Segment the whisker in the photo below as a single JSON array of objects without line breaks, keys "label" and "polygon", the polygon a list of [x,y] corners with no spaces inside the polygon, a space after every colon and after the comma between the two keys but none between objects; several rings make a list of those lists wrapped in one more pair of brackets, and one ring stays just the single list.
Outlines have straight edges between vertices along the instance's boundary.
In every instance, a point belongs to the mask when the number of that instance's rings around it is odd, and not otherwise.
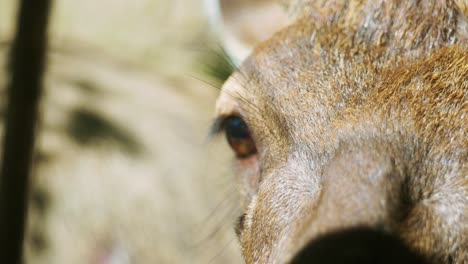
[{"label": "whisker", "polygon": [[218,85],[210,82],[206,80],[204,80],[198,77],[194,76],[190,74],[186,74],[186,76],[190,77],[206,84],[212,87],[218,89],[216,90],[221,90],[221,86]]},{"label": "whisker", "polygon": [[222,46],[216,41],[217,48],[212,48],[212,45],[205,44],[203,48],[195,48],[191,47],[189,50],[195,51],[201,53],[200,57],[197,61],[201,62],[197,68],[201,69],[201,73],[206,76],[220,84],[224,83],[238,68],[233,62]]},{"label": "whisker", "polygon": [[[230,230],[228,231],[234,233],[234,229],[232,228],[235,222],[235,217],[240,214],[238,213],[230,213],[232,214],[228,215],[230,217],[225,217],[221,220],[223,220],[222,224],[217,225],[215,229],[211,232],[199,238],[198,237],[198,241],[194,242],[194,247],[199,247],[211,240],[215,238],[217,234],[221,234],[223,230]],[[232,221],[225,221],[228,219],[232,219]],[[229,229],[226,228],[230,227],[229,228]]]},{"label": "whisker", "polygon": [[[212,221],[209,219],[212,219],[215,214],[215,213],[219,212],[219,209],[229,201],[230,201],[234,192],[234,191],[238,191],[234,189],[235,190],[232,190],[228,193],[227,194],[211,211],[210,209],[210,213],[206,216],[204,218],[199,225],[206,225],[207,222]],[[199,229],[197,226],[197,231],[198,233]]]},{"label": "whisker", "polygon": [[[212,229],[207,233],[198,236],[197,240],[194,244],[194,246],[200,246],[207,241],[208,241],[212,239],[223,230],[228,226],[232,226],[233,225],[235,221],[235,217],[240,214],[239,210],[240,210],[238,203],[233,203],[223,208],[227,208],[226,212],[224,212],[222,217],[218,218],[213,217],[212,219],[216,220],[217,224],[213,225],[214,227],[213,229],[209,228]],[[228,220],[231,219],[231,221]]]},{"label": "whisker", "polygon": [[236,71],[240,72],[239,65],[238,65],[233,61],[231,57],[223,46],[218,42],[217,41],[217,45],[220,50],[222,53],[222,57],[229,62],[229,63]]},{"label": "whisker", "polygon": [[233,238],[231,239],[221,248],[220,252],[219,252],[214,256],[210,259],[208,263],[215,263],[214,261],[222,255],[226,250],[226,249],[237,239]]},{"label": "whisker", "polygon": [[265,121],[265,120],[262,113],[260,112],[260,108],[258,107],[249,100],[239,94],[237,94],[238,98],[242,100],[242,102],[243,102],[249,106],[251,107],[249,108],[257,114],[256,118],[257,117],[256,121],[260,122],[263,125],[267,128],[268,132],[272,135],[274,135],[273,132],[272,128],[271,128],[269,123]]}]

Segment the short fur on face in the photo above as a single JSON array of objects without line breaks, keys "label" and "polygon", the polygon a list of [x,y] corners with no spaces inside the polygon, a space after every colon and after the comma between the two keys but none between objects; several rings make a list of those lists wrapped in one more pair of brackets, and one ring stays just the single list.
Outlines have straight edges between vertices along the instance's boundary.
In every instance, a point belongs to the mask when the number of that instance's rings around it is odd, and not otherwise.
[{"label": "short fur on face", "polygon": [[399,237],[411,248],[426,256],[431,262],[464,263],[468,260],[468,26],[464,12],[468,4],[458,1],[381,0],[291,1],[289,8],[296,21],[258,46],[235,74],[225,84],[217,105],[219,116],[238,115],[245,120],[257,145],[258,154],[247,159],[237,160],[236,165],[245,198],[245,217],[240,233],[242,251],[247,263],[286,263],[313,238],[332,231],[361,226],[383,229]]}]

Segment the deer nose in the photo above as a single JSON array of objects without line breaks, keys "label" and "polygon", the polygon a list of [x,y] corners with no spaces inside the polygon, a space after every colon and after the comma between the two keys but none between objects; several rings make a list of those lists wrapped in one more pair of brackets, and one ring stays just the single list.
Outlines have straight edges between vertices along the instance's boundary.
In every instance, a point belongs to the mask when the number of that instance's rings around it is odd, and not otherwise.
[{"label": "deer nose", "polygon": [[391,264],[389,263],[412,264],[427,263],[424,258],[410,249],[399,239],[383,231],[364,227],[359,227],[340,231],[327,234],[313,240],[294,257],[292,264],[318,263],[323,264],[335,264],[339,263],[348,264]]}]

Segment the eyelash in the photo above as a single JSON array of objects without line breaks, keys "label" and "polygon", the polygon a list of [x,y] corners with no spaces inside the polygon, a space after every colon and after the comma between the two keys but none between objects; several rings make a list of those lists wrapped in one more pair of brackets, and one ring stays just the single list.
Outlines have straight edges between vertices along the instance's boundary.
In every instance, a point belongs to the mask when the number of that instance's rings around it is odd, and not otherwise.
[{"label": "eyelash", "polygon": [[209,138],[213,138],[224,132],[225,128],[224,123],[226,119],[230,117],[231,116],[222,116],[215,118],[211,123],[209,131]]}]

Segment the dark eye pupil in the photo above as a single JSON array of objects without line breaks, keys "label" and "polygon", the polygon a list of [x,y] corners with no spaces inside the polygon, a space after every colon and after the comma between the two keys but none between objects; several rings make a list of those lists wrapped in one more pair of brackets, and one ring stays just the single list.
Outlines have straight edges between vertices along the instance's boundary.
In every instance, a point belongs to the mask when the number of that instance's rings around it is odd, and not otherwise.
[{"label": "dark eye pupil", "polygon": [[256,148],[248,127],[246,123],[239,117],[230,117],[224,121],[224,124],[226,135],[228,142],[238,157],[244,158],[256,153]]},{"label": "dark eye pupil", "polygon": [[243,138],[250,137],[250,133],[247,126],[244,121],[240,118],[236,117],[231,117],[226,120],[225,126],[226,132],[230,137],[237,138]]}]

